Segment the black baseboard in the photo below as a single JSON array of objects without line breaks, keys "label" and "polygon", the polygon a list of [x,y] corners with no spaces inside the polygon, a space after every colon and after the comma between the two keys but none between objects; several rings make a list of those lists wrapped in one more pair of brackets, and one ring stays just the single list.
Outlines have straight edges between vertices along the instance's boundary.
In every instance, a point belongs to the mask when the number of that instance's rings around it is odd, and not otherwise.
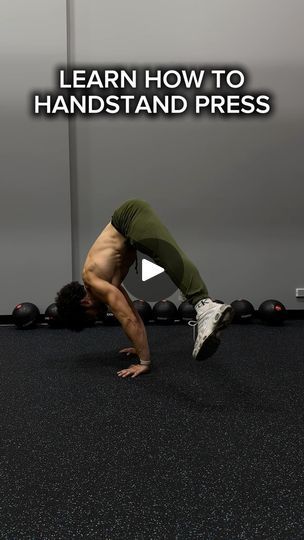
[{"label": "black baseboard", "polygon": [[[290,320],[304,320],[304,310],[300,309],[302,310],[287,310],[287,319]],[[0,325],[13,325],[13,322],[12,315],[0,315]],[[45,323],[45,320],[44,315],[40,315],[39,322],[41,324]],[[256,318],[258,321],[258,318],[256,314]]]},{"label": "black baseboard", "polygon": [[304,318],[304,310],[302,309],[300,310],[288,310],[288,319],[291,320],[303,320]]},{"label": "black baseboard", "polygon": [[[12,315],[0,315],[0,325],[5,325],[14,324]],[[38,321],[39,324],[41,324],[45,322],[45,318],[44,315],[40,315]]]}]

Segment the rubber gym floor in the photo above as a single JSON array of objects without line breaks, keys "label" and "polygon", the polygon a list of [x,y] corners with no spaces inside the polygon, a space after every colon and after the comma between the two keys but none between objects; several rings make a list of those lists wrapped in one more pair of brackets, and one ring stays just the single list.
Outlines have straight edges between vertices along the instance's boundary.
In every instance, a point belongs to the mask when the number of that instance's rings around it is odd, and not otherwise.
[{"label": "rubber gym floor", "polygon": [[221,346],[212,359],[199,363],[191,358],[192,332],[187,326],[147,326],[153,358],[153,372],[135,378],[120,379],[115,372],[129,365],[129,360],[118,355],[118,349],[128,345],[119,327],[94,327],[79,334],[45,327],[24,331],[9,327],[0,327],[1,359],[1,471],[0,540],[19,540],[120,539],[125,540],[168,539],[241,540],[258,539],[304,539],[303,437],[304,433],[304,321],[291,320],[282,327],[269,327],[261,324],[233,325],[225,331]]}]

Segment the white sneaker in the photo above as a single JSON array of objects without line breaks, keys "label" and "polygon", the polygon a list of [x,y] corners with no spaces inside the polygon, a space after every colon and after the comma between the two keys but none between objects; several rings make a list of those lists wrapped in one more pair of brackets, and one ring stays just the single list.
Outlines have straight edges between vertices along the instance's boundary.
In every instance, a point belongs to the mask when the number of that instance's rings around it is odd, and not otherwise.
[{"label": "white sneaker", "polygon": [[232,322],[232,309],[230,305],[217,303],[208,298],[197,303],[195,307],[197,314],[196,318],[197,322],[197,334],[192,355],[195,359],[200,361],[206,359],[215,353],[220,343],[219,335],[222,329],[226,328]]}]

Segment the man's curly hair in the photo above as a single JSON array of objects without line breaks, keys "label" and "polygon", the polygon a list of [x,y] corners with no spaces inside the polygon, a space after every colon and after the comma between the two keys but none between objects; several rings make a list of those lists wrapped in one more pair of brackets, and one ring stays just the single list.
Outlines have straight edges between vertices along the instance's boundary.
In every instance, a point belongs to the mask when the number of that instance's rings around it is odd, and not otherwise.
[{"label": "man's curly hair", "polygon": [[90,324],[86,314],[85,308],[81,305],[80,301],[85,297],[86,293],[84,286],[77,281],[73,281],[63,287],[57,294],[55,301],[57,307],[60,320],[65,327],[75,331],[81,331]]}]

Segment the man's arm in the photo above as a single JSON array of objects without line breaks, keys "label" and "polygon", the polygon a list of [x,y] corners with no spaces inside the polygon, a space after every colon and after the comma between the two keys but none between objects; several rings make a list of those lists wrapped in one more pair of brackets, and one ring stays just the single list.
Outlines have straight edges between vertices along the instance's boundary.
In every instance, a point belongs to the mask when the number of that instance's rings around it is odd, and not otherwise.
[{"label": "man's arm", "polygon": [[92,277],[90,280],[89,285],[93,295],[109,306],[114,315],[121,324],[124,331],[127,336],[133,344],[140,361],[142,361],[144,365],[150,363],[150,354],[146,331],[143,323],[126,292],[122,287],[120,289],[97,277]]},{"label": "man's arm", "polygon": [[126,300],[132,311],[136,317],[138,322],[141,326],[146,333],[146,331],[145,326],[141,317],[138,312],[135,308],[134,305],[127,292],[121,284],[119,288],[119,289],[122,293],[126,299]]}]

